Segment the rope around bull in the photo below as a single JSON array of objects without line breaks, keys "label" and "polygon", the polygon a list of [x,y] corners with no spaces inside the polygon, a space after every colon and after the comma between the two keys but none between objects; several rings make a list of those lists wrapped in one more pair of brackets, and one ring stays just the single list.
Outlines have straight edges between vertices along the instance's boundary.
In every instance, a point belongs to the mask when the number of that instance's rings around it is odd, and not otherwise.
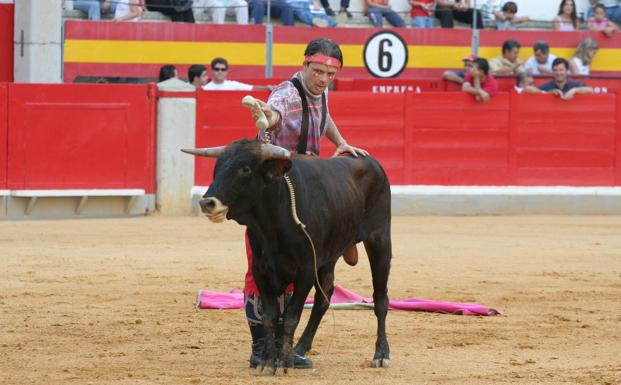
[{"label": "rope around bull", "polygon": [[[292,183],[288,175],[284,174],[284,178],[289,190],[291,201],[291,206],[292,216],[296,224],[300,226],[301,229],[307,238],[311,246],[313,254],[313,258],[315,279],[318,288],[324,297],[329,307],[330,305],[330,300],[327,295],[323,289],[318,277],[317,259],[316,252],[312,239],[306,229],[306,225],[300,220],[297,214],[296,202],[295,195],[295,191]],[[331,347],[333,343],[336,329],[334,309],[330,309],[330,306],[328,309],[331,310],[333,321],[333,338],[329,339],[331,340],[326,353],[329,354]]]}]

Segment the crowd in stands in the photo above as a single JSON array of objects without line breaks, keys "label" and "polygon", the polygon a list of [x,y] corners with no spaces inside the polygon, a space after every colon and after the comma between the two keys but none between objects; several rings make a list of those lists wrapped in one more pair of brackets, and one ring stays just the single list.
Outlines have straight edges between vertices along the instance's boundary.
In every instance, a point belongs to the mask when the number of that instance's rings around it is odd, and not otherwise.
[{"label": "crowd in stands", "polygon": [[[211,61],[210,67],[212,75],[210,80],[209,75],[205,66],[200,64],[191,65],[188,69],[188,83],[196,89],[201,89],[207,91],[238,91],[261,90],[271,90],[275,87],[271,85],[266,86],[258,85],[252,85],[228,79],[229,63],[225,58],[217,57]],[[174,65],[165,65],[160,68],[158,82],[163,82],[173,78],[179,80],[179,75]]]},{"label": "crowd in stands", "polygon": [[[590,67],[599,47],[595,40],[588,38],[582,41],[571,58],[561,58],[553,55],[546,41],[537,41],[532,48],[534,54],[525,61],[519,60],[521,45],[517,40],[509,39],[503,43],[501,55],[489,59],[472,55],[463,59],[464,71],[447,71],[442,75],[445,80],[460,84],[464,92],[471,94],[477,101],[486,102],[498,91],[497,76],[511,76],[516,78],[515,92],[536,93],[553,93],[564,99],[571,99],[575,94],[593,92],[592,88],[582,83],[571,81],[570,76],[590,76]],[[194,22],[193,14],[197,11],[209,12],[214,23],[223,23],[228,9],[233,10],[238,24],[263,23],[267,4],[264,0],[172,0],[73,0],[73,7],[86,13],[89,19],[97,20],[109,13],[114,21],[137,21],[144,10],[157,11],[167,14],[175,21]],[[470,25],[474,28],[484,28],[483,18],[493,17],[499,30],[515,30],[519,24],[531,20],[528,16],[518,14],[518,7],[515,1],[488,0],[481,9],[472,9],[470,0],[408,0],[411,10],[411,25],[415,28],[433,28],[437,20],[442,28],[453,28],[456,20]],[[584,21],[577,18],[575,0],[560,0],[557,14],[553,21],[554,30],[571,31],[584,27],[611,36],[617,28],[616,23],[621,22],[621,0],[590,0],[591,7]],[[275,0],[270,2],[271,15],[281,18],[283,25],[294,25],[295,20],[308,25],[322,27],[333,26],[352,17],[348,9],[350,0],[341,0],[338,15],[330,6],[327,0]],[[229,65],[226,59],[216,58],[210,63],[211,82],[206,65],[193,65],[189,67],[188,82],[198,89],[211,90],[237,90],[270,89],[270,86],[254,86],[227,79]],[[394,27],[407,27],[404,19],[391,8],[389,0],[364,0],[367,15],[374,27],[382,28],[384,18]],[[178,77],[175,67],[169,64],[161,68],[159,81]],[[536,88],[533,76],[551,76],[553,80]]]},{"label": "crowd in stands", "polygon": [[[489,60],[471,55],[463,59],[464,65],[464,71],[444,71],[443,79],[462,85],[462,91],[473,95],[477,101],[486,102],[498,91],[498,86],[495,76],[514,76],[516,80],[515,91],[519,93],[550,93],[558,96],[564,100],[570,100],[577,94],[592,93],[596,90],[583,83],[570,80],[570,75],[583,76],[590,76],[590,66],[599,48],[597,42],[590,38],[582,40],[571,59],[557,57],[550,53],[550,47],[546,41],[537,41],[533,46],[533,55],[523,62],[519,58],[521,46],[517,40],[509,39],[502,44],[502,54]],[[551,76],[552,80],[536,88],[533,75],[542,76]]]},{"label": "crowd in stands", "polygon": [[[265,23],[267,0],[61,0],[65,6],[82,11],[92,20],[100,20],[106,15],[114,21],[138,21],[144,11],[160,12],[170,17],[172,21],[194,23],[198,14],[204,13],[208,14],[212,23],[223,24],[227,13],[234,14],[237,24]],[[474,0],[406,0],[410,6],[409,16],[412,28],[433,28],[437,25],[443,28],[454,28],[457,21],[478,29],[491,25],[499,30],[515,30],[522,24],[532,20],[528,15],[519,15],[518,4],[514,1],[500,0],[480,0],[477,9],[473,9]],[[338,14],[332,9],[328,0],[272,0],[270,4],[270,17],[279,18],[282,25],[294,25],[296,21],[310,26],[321,27],[330,27],[347,24],[353,16],[349,9],[350,0],[340,0],[340,8]],[[621,24],[621,0],[589,0],[591,6],[583,20],[577,13],[575,0],[560,0],[558,12],[550,21],[553,29],[560,31],[571,31],[583,29],[601,32],[610,37],[617,29],[617,24]],[[364,5],[363,13],[374,27],[383,28],[383,18],[393,27],[405,28],[407,24],[403,14],[398,13],[392,8],[390,0],[362,0]]]}]

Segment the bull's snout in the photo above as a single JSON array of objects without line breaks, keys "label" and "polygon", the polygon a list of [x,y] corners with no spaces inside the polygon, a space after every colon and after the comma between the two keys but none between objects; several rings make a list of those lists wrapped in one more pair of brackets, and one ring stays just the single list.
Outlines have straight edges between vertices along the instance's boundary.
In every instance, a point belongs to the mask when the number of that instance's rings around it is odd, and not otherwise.
[{"label": "bull's snout", "polygon": [[221,222],[226,219],[226,215],[228,211],[228,207],[222,204],[220,200],[214,197],[203,197],[199,202],[202,212],[206,214],[211,221],[216,222]]}]

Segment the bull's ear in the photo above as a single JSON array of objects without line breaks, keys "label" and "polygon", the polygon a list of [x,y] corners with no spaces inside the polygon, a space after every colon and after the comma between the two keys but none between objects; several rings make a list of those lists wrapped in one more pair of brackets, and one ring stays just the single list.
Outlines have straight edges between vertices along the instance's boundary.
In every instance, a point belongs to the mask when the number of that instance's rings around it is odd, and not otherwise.
[{"label": "bull's ear", "polygon": [[270,179],[281,176],[292,168],[292,161],[289,159],[268,159],[263,162],[263,172],[266,177]]}]

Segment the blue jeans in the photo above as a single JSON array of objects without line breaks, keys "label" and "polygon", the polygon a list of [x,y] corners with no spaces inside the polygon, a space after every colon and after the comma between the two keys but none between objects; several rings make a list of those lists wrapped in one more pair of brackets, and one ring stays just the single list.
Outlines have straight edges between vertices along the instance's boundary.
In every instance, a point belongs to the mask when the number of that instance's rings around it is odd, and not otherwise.
[{"label": "blue jeans", "polygon": [[368,10],[368,16],[375,28],[383,28],[383,17],[385,17],[388,22],[395,27],[401,28],[405,28],[405,22],[396,12],[389,8],[375,7],[370,7]]},{"label": "blue jeans", "polygon": [[434,28],[434,18],[432,17],[427,17],[417,16],[412,19],[412,27],[415,28]]},{"label": "blue jeans", "polygon": [[[254,24],[263,24],[264,18],[266,14],[266,0],[250,0],[248,4],[250,9],[250,19],[253,20]],[[277,1],[271,1],[271,5],[270,9],[271,17],[281,17],[283,12],[284,6],[283,2]]]},{"label": "blue jeans", "polygon": [[300,2],[292,2],[288,4],[283,11],[281,19],[283,25],[287,25],[290,26],[294,25],[294,19],[298,18],[297,19],[301,22],[308,25],[313,25],[312,20],[316,18],[323,19],[327,21],[329,27],[333,27],[337,25],[336,21],[329,17],[324,13],[311,13],[308,7],[308,1],[302,1]]},{"label": "blue jeans", "polygon": [[86,13],[87,13],[89,20],[101,20],[101,3],[97,0],[74,0],[73,5],[74,9],[77,9]]}]

